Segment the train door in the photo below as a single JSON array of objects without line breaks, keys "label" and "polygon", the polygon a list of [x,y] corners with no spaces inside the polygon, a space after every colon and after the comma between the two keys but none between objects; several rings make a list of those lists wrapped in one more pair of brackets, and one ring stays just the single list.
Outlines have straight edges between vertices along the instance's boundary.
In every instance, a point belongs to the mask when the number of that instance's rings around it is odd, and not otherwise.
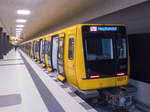
[{"label": "train door", "polygon": [[58,54],[57,61],[58,69],[58,73],[63,76],[64,76],[64,33],[59,35],[58,44]]},{"label": "train door", "polygon": [[35,60],[35,41],[33,41],[33,57]]},{"label": "train door", "polygon": [[38,59],[38,41],[35,41],[35,58]]},{"label": "train door", "polygon": [[40,50],[39,54],[40,64],[42,62],[42,58],[41,60],[42,54],[42,38],[40,41]]},{"label": "train door", "polygon": [[39,62],[40,60],[40,41],[38,39],[38,49],[37,53],[38,51],[37,56]]},{"label": "train door", "polygon": [[75,44],[76,30],[77,29],[72,29],[74,30],[70,30],[69,33],[71,34],[67,35],[68,37],[66,41],[68,41],[67,44],[68,42],[67,47],[68,45],[67,49],[68,47],[67,51],[68,53],[66,54],[68,54],[66,62],[66,72],[65,70],[67,77],[67,79],[72,83],[75,85],[77,84],[76,78],[75,67],[75,46],[74,48]]},{"label": "train door", "polygon": [[53,36],[52,39],[52,65],[54,70],[57,70],[57,61],[58,47],[58,37],[57,36]]},{"label": "train door", "polygon": [[42,64],[43,62],[43,40],[41,38],[40,43],[40,60]]},{"label": "train door", "polygon": [[36,59],[36,41],[34,41],[34,59]]},{"label": "train door", "polygon": [[52,59],[52,57],[51,59],[52,55],[51,50],[52,52],[51,47],[51,39],[48,39],[48,67],[50,67],[51,69],[52,65],[52,61],[51,63]]},{"label": "train door", "polygon": [[30,41],[29,46],[29,55],[31,58],[32,54],[32,43]]},{"label": "train door", "polygon": [[39,40],[38,43],[38,61],[41,62],[40,57],[40,49],[41,45],[39,44],[41,44],[41,40]]},{"label": "train door", "polygon": [[48,40],[46,39],[44,42],[44,49],[45,57],[44,55],[45,59],[45,67],[48,67],[49,66],[49,62],[48,58],[49,56],[48,55],[49,53],[49,49],[50,45]]},{"label": "train door", "polygon": [[45,46],[45,40],[42,40],[42,61],[44,65],[45,63],[45,48],[44,50]]}]

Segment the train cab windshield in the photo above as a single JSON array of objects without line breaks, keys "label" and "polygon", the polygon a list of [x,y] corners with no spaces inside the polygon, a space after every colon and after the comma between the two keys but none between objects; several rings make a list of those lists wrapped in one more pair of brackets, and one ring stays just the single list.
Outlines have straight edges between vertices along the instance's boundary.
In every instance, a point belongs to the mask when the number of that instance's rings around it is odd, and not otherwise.
[{"label": "train cab windshield", "polygon": [[[122,73],[126,74],[127,72],[127,42],[126,35],[124,27],[108,27],[108,30],[106,26],[105,25],[104,29],[98,30],[98,26],[94,26],[92,30],[92,32],[90,26],[86,26],[82,28],[83,34],[83,40],[84,50],[85,62],[87,78],[88,78],[92,75],[97,75],[100,77],[107,77],[116,76],[117,73]],[[102,26],[101,28],[103,28]],[[118,29],[115,29],[116,28]]]},{"label": "train cab windshield", "polygon": [[94,37],[90,38],[92,37],[88,37],[85,39],[86,55],[86,60],[90,61],[97,60],[107,60],[112,59],[114,58],[113,53],[113,47],[112,38],[98,38]]}]

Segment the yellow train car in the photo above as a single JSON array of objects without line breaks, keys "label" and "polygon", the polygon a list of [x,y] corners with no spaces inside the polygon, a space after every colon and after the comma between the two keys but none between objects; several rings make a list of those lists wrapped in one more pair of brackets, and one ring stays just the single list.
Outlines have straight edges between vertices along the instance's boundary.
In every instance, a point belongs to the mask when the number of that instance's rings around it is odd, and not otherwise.
[{"label": "yellow train car", "polygon": [[[40,42],[43,41],[43,45],[37,45],[40,46],[38,52],[42,52],[40,57],[38,58],[42,60],[45,67],[47,67],[49,71],[53,72],[54,71],[58,74],[57,78],[62,81],[66,80],[73,86],[81,90],[89,90],[105,88],[120,86],[128,84],[129,74],[129,64],[128,47],[126,31],[125,26],[120,24],[78,24],[73,26],[72,26],[47,35],[36,39]],[[34,53],[35,49],[33,46],[32,52]],[[30,43],[34,44],[31,39]],[[24,44],[26,43],[22,43],[22,45]]]},{"label": "yellow train car", "polygon": [[41,63],[42,67],[46,67],[46,58],[45,54],[46,56],[45,51],[45,47],[44,49],[45,44],[46,36],[42,36],[42,37],[37,38],[30,41],[32,47],[31,52],[32,56],[30,57],[32,57],[34,61],[37,61],[40,65]]}]

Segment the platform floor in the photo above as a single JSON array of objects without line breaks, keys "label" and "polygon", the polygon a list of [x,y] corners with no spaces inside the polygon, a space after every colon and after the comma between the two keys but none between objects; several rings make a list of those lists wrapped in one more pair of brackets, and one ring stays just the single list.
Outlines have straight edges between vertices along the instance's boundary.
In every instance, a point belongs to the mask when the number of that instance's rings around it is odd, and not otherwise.
[{"label": "platform floor", "polygon": [[[0,60],[0,112],[87,112],[87,110],[77,102],[69,95],[57,84],[47,75],[45,75],[45,72],[41,70],[39,66],[33,62],[32,61],[32,60],[23,53],[20,54],[21,51],[17,51],[11,50],[4,58],[3,60]],[[89,112],[95,112],[95,110],[89,108]]]}]

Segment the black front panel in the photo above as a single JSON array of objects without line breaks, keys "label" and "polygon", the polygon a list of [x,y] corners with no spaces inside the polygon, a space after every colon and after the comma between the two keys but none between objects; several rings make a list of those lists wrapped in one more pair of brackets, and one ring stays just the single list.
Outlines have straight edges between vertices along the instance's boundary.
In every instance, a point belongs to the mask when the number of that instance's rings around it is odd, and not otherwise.
[{"label": "black front panel", "polygon": [[127,74],[127,45],[125,27],[113,26],[83,26],[82,30],[83,32],[83,40],[84,50],[85,62],[87,78],[90,78],[91,75],[98,75],[101,77],[107,77],[118,76]]}]

